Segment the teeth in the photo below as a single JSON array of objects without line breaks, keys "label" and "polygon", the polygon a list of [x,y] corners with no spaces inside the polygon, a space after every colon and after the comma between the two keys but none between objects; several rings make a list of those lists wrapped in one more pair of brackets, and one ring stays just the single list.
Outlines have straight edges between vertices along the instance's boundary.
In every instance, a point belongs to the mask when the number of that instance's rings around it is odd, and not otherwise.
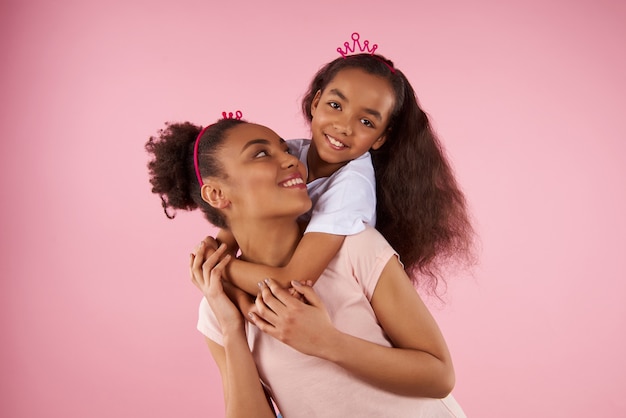
[{"label": "teeth", "polygon": [[300,184],[304,184],[304,180],[301,178],[293,178],[295,179],[291,179],[283,183],[282,182],[283,187],[291,187]]},{"label": "teeth", "polygon": [[345,147],[345,144],[342,143],[331,137],[327,135],[326,137],[327,137],[329,141],[333,146],[340,147]]}]

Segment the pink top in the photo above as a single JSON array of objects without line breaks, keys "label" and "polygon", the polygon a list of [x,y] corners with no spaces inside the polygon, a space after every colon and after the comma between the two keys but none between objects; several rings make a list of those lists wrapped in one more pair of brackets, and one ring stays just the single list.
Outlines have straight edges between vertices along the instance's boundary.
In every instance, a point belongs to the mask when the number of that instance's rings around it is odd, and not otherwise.
[{"label": "pink top", "polygon": [[[262,380],[269,389],[284,418],[341,417],[466,417],[461,408],[451,396],[444,399],[414,398],[396,395],[371,386],[357,379],[348,372],[335,364],[315,357],[302,354],[247,323],[248,341]],[[323,301],[335,326],[341,331],[384,346],[391,346],[377,320],[370,303],[371,298],[382,270],[395,252],[375,228],[368,226],[363,232],[347,236],[341,249],[315,284],[315,289]],[[199,310],[198,330],[207,337],[219,344],[224,344],[218,322],[204,298]]]}]

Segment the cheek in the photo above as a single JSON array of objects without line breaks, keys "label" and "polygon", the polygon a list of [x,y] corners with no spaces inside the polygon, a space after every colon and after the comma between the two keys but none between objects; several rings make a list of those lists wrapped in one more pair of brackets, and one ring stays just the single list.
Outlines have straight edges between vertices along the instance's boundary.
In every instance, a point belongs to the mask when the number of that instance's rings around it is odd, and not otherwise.
[{"label": "cheek", "polygon": [[298,166],[298,170],[301,175],[306,182],[307,176],[307,172],[306,168],[304,164],[299,162]]},{"label": "cheek", "polygon": [[379,129],[375,129],[369,128],[363,125],[360,125],[357,133],[362,142],[366,143],[370,143],[370,144],[374,142],[383,134],[383,130]]},{"label": "cheek", "polygon": [[231,184],[232,194],[237,197],[237,200],[247,200],[252,195],[259,189],[259,182],[251,178],[247,179],[241,179]]},{"label": "cheek", "polygon": [[323,121],[328,119],[329,115],[329,108],[325,106],[323,107],[319,107],[313,112],[312,110],[312,123]]},{"label": "cheek", "polygon": [[252,216],[259,212],[263,199],[262,193],[257,189],[243,185],[242,185],[238,188],[236,193],[230,201],[233,212],[239,214],[236,216],[246,218]]},{"label": "cheek", "polygon": [[264,167],[265,168],[255,167],[248,167],[241,171],[245,174],[241,175],[236,178],[233,178],[229,185],[233,193],[239,196],[243,199],[250,199],[252,196],[266,194],[276,185],[277,174],[275,170]]}]

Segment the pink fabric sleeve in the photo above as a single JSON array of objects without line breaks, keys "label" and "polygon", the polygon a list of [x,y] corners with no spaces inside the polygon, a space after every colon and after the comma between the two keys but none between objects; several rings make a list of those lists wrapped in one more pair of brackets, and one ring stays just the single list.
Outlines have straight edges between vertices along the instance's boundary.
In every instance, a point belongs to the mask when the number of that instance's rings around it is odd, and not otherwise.
[{"label": "pink fabric sleeve", "polygon": [[371,300],[382,271],[392,257],[397,254],[383,236],[374,227],[368,226],[363,232],[346,238],[349,243],[349,255],[352,266],[354,276],[361,286],[368,300]]},{"label": "pink fabric sleeve", "polygon": [[223,335],[218,322],[209,305],[207,300],[203,297],[200,303],[197,329],[205,336],[216,343],[223,346]]}]

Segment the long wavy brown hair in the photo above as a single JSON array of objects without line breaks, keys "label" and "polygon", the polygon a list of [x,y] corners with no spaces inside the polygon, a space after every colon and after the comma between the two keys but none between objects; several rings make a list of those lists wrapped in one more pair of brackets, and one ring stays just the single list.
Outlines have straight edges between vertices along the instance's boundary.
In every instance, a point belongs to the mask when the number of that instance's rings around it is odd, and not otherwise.
[{"label": "long wavy brown hair", "polygon": [[371,151],[376,180],[377,198],[377,228],[398,253],[406,271],[415,283],[437,295],[440,284],[446,284],[443,274],[448,266],[462,264],[468,267],[475,262],[474,245],[474,231],[469,218],[465,196],[458,184],[443,147],[431,125],[428,116],[419,105],[414,89],[401,71],[394,66],[393,62],[380,55],[358,54],[335,60],[322,67],[314,77],[302,102],[302,110],[308,121],[312,121],[311,104],[317,91],[323,91],[339,72],[347,68],[358,68],[370,74],[386,79],[392,87],[395,95],[395,104],[386,133],[386,142],[377,150]]}]

